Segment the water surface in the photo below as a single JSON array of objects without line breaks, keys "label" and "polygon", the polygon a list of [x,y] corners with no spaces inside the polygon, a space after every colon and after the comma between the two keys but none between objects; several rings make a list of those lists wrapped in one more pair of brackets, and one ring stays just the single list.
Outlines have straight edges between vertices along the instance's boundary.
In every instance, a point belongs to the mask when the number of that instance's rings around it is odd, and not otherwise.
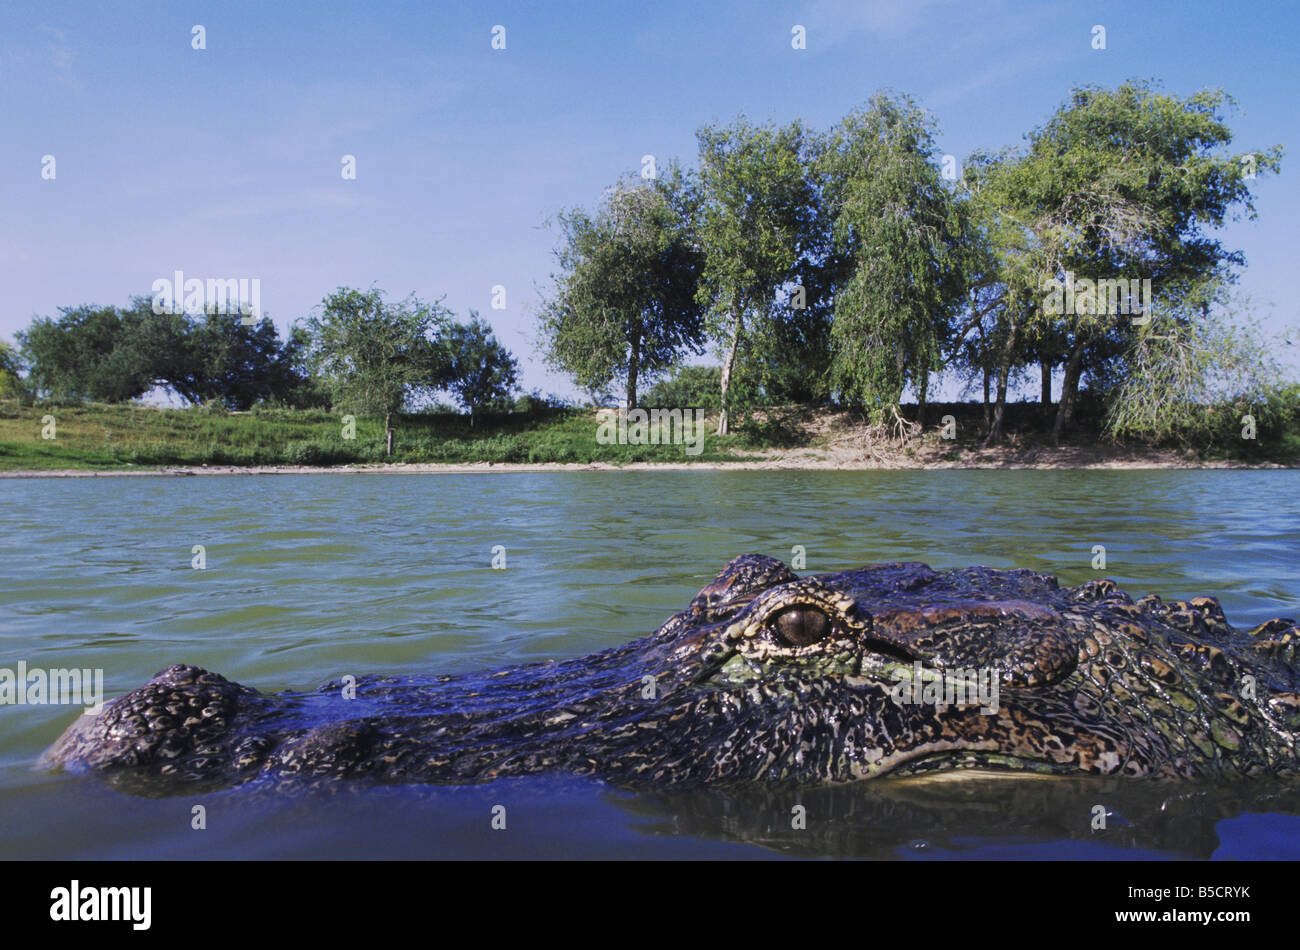
[{"label": "water surface", "polygon": [[[1177,598],[1213,593],[1237,627],[1300,613],[1300,471],[1018,471],[872,472],[784,471],[591,472],[8,480],[0,484],[0,666],[103,668],[108,697],[121,695],[176,661],[207,667],[260,690],[308,689],[344,674],[450,672],[584,654],[645,635],[682,607],[732,556],[753,551],[790,561],[798,546],[811,573],[882,561],[922,560],[937,568],[982,564],[1055,573],[1065,585],[1093,579],[1093,546],[1105,545],[1108,575],[1132,593]],[[33,762],[76,714],[69,706],[0,706],[0,843],[10,857],[772,857],[784,854],[905,858],[1300,857],[1300,811],[1290,790],[1257,784],[1234,790],[1080,780],[861,783],[850,789],[659,796],[633,794],[584,780],[538,777],[467,788],[354,788],[292,799],[239,791],[159,800],[128,797],[80,777],[39,772]],[[1105,832],[1091,830],[1091,809],[1100,802],[1112,814]],[[792,805],[808,809],[808,829],[790,829]],[[491,829],[491,808],[506,805],[507,830]],[[190,827],[195,803],[207,808],[207,830]],[[192,568],[194,545],[204,546],[205,569]],[[491,567],[503,547],[505,570]]]}]

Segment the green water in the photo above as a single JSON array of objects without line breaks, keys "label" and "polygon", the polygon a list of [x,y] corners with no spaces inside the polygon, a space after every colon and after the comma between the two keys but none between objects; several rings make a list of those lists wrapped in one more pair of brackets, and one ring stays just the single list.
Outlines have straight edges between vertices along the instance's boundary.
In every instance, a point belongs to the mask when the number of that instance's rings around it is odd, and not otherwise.
[{"label": "green water", "polygon": [[[310,688],[346,673],[462,671],[599,650],[648,633],[681,607],[733,556],[754,550],[790,561],[795,545],[805,549],[807,571],[832,571],[877,561],[922,560],[937,568],[972,564],[1034,568],[1072,585],[1094,577],[1092,546],[1105,545],[1108,575],[1135,595],[1217,595],[1236,626],[1300,613],[1300,471],[1035,472],[1031,471],[841,472],[692,472],[38,479],[0,482],[0,666],[103,668],[108,699],[123,694],[174,662],[196,663],[264,691]],[[72,707],[0,706],[0,845],[8,857],[479,856],[765,857],[785,853],[887,857],[1300,856],[1300,826],[1289,790],[1206,791],[1094,782],[863,783],[877,787],[802,792],[809,829],[790,830],[788,793],[635,795],[586,781],[544,777],[470,788],[339,789],[335,794],[289,800],[231,793],[149,801],[111,792],[84,778],[37,772],[34,760],[76,714]],[[1089,830],[1090,809],[1099,800],[1115,815],[1105,833]],[[507,830],[490,828],[492,805],[507,805]],[[190,828],[195,803],[207,808],[207,829]],[[205,547],[206,568],[192,568],[195,544]],[[492,569],[495,547],[504,548],[505,570]]]}]

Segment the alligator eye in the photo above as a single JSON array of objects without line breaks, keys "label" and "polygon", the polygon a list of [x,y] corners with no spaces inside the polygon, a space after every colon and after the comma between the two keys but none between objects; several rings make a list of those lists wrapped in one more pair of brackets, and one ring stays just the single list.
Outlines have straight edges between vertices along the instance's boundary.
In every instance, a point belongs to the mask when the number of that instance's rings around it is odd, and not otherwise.
[{"label": "alligator eye", "polygon": [[773,628],[780,639],[792,646],[805,646],[819,641],[830,633],[832,625],[829,617],[821,610],[810,607],[797,606],[784,610],[771,621]]}]

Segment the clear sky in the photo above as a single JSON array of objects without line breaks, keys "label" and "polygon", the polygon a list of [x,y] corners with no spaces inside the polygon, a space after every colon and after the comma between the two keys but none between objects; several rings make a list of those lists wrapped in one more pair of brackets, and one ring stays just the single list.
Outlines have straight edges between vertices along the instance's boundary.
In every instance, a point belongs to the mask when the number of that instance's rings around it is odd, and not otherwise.
[{"label": "clear sky", "polygon": [[[260,278],[262,307],[282,327],[305,315],[338,285],[378,286],[393,296],[439,297],[461,317],[476,308],[520,358],[524,386],[573,395],[565,379],[547,372],[536,349],[535,319],[540,294],[549,288],[557,235],[543,226],[560,208],[595,205],[603,190],[649,155],[695,164],[695,129],[737,115],[827,127],[882,87],[910,93],[938,117],[941,149],[962,158],[973,149],[1015,145],[1065,100],[1072,85],[1151,78],[1176,95],[1222,86],[1240,101],[1233,152],[1285,144],[1282,174],[1257,181],[1258,220],[1229,225],[1222,239],[1248,257],[1242,284],[1275,328],[1300,323],[1290,281],[1297,271],[1300,163],[1300,5],[1292,2],[973,2],[969,0],[809,0],[805,2],[429,2],[6,3],[0,4],[0,277],[5,288],[0,337],[9,340],[35,316],[80,303],[122,304],[179,269],[188,276]],[[342,156],[356,156],[356,181],[340,176]],[[491,309],[493,285],[506,287],[506,309]],[[495,25],[506,27],[506,50],[490,48]],[[806,29],[807,49],[791,49],[793,26]],[[1106,50],[1092,49],[1093,26],[1106,27]],[[206,27],[206,50],[191,48],[195,24]],[[56,179],[40,176],[45,155],[55,156]]]}]

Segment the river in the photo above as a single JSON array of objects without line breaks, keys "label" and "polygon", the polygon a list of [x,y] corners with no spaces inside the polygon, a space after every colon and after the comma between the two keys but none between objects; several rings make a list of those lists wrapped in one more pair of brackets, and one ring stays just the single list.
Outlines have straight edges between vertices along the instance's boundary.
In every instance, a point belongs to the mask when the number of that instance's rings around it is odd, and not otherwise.
[{"label": "river", "polygon": [[[590,653],[653,632],[736,554],[758,551],[789,562],[801,552],[810,573],[876,562],[917,559],[939,568],[979,564],[1054,572],[1063,585],[1111,576],[1135,596],[1217,595],[1234,626],[1300,614],[1300,471],[954,471],[899,472],[719,471],[21,479],[0,482],[0,668],[102,668],[108,699],[129,691],[172,662],[196,663],[263,691],[307,689],[345,674],[455,672]],[[540,777],[462,788],[341,788],[290,799],[239,790],[159,800],[128,796],[82,777],[39,771],[34,761],[76,715],[74,706],[0,705],[0,842],[10,858],[361,857],[761,857],[834,855],[885,858],[1300,857],[1300,821],[1289,789],[1226,790],[1098,780],[883,781],[800,793],[808,828],[791,829],[789,792],[638,794],[579,779]],[[1090,827],[1097,802],[1108,811],[1106,830]],[[491,827],[492,808],[506,805],[507,829]],[[1092,569],[1096,544],[1105,547],[1106,570]],[[195,805],[203,805],[205,828],[195,828]]]}]

